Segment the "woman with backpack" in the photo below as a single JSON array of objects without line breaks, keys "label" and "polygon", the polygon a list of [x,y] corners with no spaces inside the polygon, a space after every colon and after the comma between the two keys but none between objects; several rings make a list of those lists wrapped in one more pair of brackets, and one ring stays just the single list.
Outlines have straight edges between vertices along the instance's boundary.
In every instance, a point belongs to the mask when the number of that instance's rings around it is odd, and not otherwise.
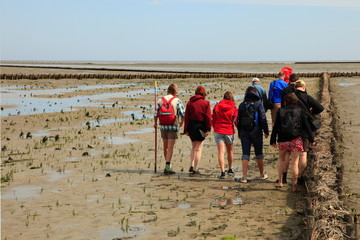
[{"label": "woman with backpack", "polygon": [[246,89],[244,101],[239,105],[238,112],[238,135],[241,141],[242,147],[242,166],[243,176],[241,182],[245,183],[248,182],[247,175],[248,168],[248,164],[250,157],[250,150],[252,145],[254,145],[255,153],[260,173],[260,179],[265,179],[268,177],[264,170],[263,140],[263,132],[266,139],[269,135],[269,131],[264,108],[257,91],[255,87],[251,86]]},{"label": "woman with backpack", "polygon": [[202,152],[203,142],[206,136],[210,133],[211,129],[211,111],[210,102],[205,100],[206,94],[206,89],[202,86],[198,86],[195,91],[195,95],[191,97],[189,101],[186,106],[185,114],[185,118],[184,133],[189,136],[192,142],[192,147],[190,157],[190,165],[189,172],[193,174],[200,174],[198,167],[199,163],[201,159]]},{"label": "woman with backpack", "polygon": [[292,172],[292,190],[297,191],[296,187],[299,171],[299,159],[300,155],[304,150],[303,143],[303,139],[308,139],[312,146],[314,143],[313,135],[308,122],[305,111],[299,106],[297,100],[293,94],[287,94],[284,98],[284,108],[280,108],[277,114],[276,120],[271,134],[270,145],[276,148],[277,147],[279,151],[278,162],[278,168],[279,180],[275,187],[279,188],[283,188],[283,174],[287,169],[288,164],[285,156],[287,151],[290,151],[290,155]]},{"label": "woman with backpack", "polygon": [[[171,166],[171,161],[172,159],[175,142],[178,137],[179,128],[183,125],[185,110],[181,100],[177,97],[178,91],[178,87],[174,84],[170,84],[167,91],[167,95],[159,99],[154,115],[154,128],[158,128],[158,121],[159,119],[160,127],[161,137],[163,141],[163,152],[165,160],[165,165],[164,174],[175,174]],[[177,120],[180,116],[180,121]]]},{"label": "woman with backpack", "polygon": [[225,167],[224,158],[225,148],[226,148],[228,164],[228,174],[235,174],[232,168],[233,164],[233,156],[234,136],[236,123],[238,114],[237,109],[235,105],[234,98],[232,93],[228,91],[224,95],[223,99],[214,107],[213,112],[212,119],[212,123],[214,131],[214,138],[217,145],[218,153],[218,160],[221,171],[220,179],[225,179]]}]

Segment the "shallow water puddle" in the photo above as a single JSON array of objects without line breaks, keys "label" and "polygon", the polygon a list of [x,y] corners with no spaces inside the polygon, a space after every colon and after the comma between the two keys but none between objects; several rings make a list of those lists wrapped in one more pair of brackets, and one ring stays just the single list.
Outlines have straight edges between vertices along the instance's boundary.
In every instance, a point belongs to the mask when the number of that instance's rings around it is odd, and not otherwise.
[{"label": "shallow water puddle", "polygon": [[358,83],[338,83],[338,85],[344,87],[358,85]]},{"label": "shallow water puddle", "polygon": [[191,206],[191,204],[187,203],[182,203],[184,204],[180,204],[179,203],[178,208],[183,209],[189,209]]},{"label": "shallow water puddle", "polygon": [[135,139],[131,139],[124,137],[99,137],[99,139],[103,139],[107,141],[108,143],[113,144],[120,145],[124,144],[133,143],[138,141],[140,140]]},{"label": "shallow water puddle", "polygon": [[[2,95],[2,100],[1,105],[8,106],[17,106],[14,108],[6,108],[1,111],[1,116],[14,115],[24,115],[44,113],[49,113],[65,111],[71,111],[78,107],[100,107],[113,104],[113,99],[120,98],[130,98],[128,97],[136,98],[142,95],[146,95],[152,93],[153,89],[148,89],[125,91],[122,88],[120,92],[105,93],[94,95],[80,95],[68,98],[40,98],[35,96],[48,95],[54,95],[54,93],[74,92],[74,89],[66,89],[60,88],[48,90],[38,90],[30,89],[24,90],[20,89],[16,89],[12,86],[5,89],[5,91]],[[102,88],[100,84],[95,86],[84,86],[87,87],[92,87],[95,89]],[[112,87],[116,87],[116,85],[108,85]],[[108,103],[106,104],[100,103],[103,101]]]},{"label": "shallow water puddle", "polygon": [[88,125],[92,127],[101,126],[102,126],[113,123],[120,122],[129,121],[132,119],[130,118],[116,118],[114,119],[103,119],[95,120],[91,120],[83,124],[84,125]]},{"label": "shallow water puddle", "polygon": [[124,133],[126,134],[139,134],[150,133],[154,132],[154,128],[142,128],[144,129],[140,129],[135,131],[130,131]]},{"label": "shallow water puddle", "polygon": [[71,157],[62,161],[65,161],[63,162],[75,163],[80,161],[80,158],[78,157]]},{"label": "shallow water puddle", "polygon": [[243,199],[239,197],[237,198],[218,198],[214,200],[216,201],[211,202],[211,206],[218,207],[230,206],[235,205],[239,205],[243,204]]},{"label": "shallow water puddle", "polygon": [[69,175],[72,171],[68,170],[63,173],[63,172],[47,170],[48,171],[44,171],[48,176],[49,177],[49,181],[56,181],[61,179]]},{"label": "shallow water puddle", "polygon": [[10,189],[4,193],[1,194],[1,199],[5,200],[14,200],[21,201],[25,200],[29,198],[37,198],[41,196],[42,187],[38,186],[28,185],[24,185],[26,186],[22,186],[14,187]]},{"label": "shallow water puddle", "polygon": [[99,231],[100,239],[104,240],[115,239],[137,238],[143,237],[145,234],[145,226],[141,224],[136,224],[138,225],[128,226],[126,229],[125,225],[123,228],[119,226],[115,227],[115,226],[104,229]]}]

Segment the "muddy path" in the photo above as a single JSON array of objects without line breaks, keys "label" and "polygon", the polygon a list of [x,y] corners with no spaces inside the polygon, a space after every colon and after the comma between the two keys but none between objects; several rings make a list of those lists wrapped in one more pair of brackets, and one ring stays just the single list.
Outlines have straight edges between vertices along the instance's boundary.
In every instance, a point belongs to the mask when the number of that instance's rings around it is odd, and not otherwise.
[{"label": "muddy path", "polygon": [[[268,144],[269,139],[265,140],[267,180],[259,180],[255,161],[250,161],[249,171],[252,181],[246,184],[235,182],[231,176],[224,180],[217,179],[220,172],[217,162],[217,149],[211,134],[206,140],[200,170],[203,174],[197,177],[190,176],[187,172],[189,166],[190,140],[185,136],[180,136],[175,146],[173,164],[176,174],[172,176],[161,175],[165,163],[161,155],[162,147],[159,143],[157,174],[154,173],[154,132],[152,128],[153,96],[152,91],[153,81],[105,79],[82,80],[67,79],[63,80],[27,80],[1,80],[2,96],[10,92],[15,99],[16,110],[10,111],[13,106],[4,105],[5,99],[1,99],[4,114],[1,118],[1,160],[2,188],[1,211],[2,239],[151,239],[302,239],[305,235],[304,209],[307,202],[303,199],[305,192],[292,193],[289,186],[277,191],[274,186],[277,177],[276,153]],[[237,105],[241,102],[245,89],[250,83],[250,79],[174,79],[180,90],[180,97],[186,104],[197,85],[204,84],[209,93],[212,108],[227,90],[235,92]],[[237,175],[241,174],[241,147],[238,139],[235,148],[235,170]],[[317,96],[319,88],[319,78],[306,78],[310,93]],[[159,81],[159,95],[164,95],[169,82]],[[261,83],[266,89],[273,78],[263,78]],[[69,99],[74,101],[69,109],[64,107]],[[25,110],[30,108],[31,112],[23,115]],[[33,136],[27,138],[28,132]]]}]

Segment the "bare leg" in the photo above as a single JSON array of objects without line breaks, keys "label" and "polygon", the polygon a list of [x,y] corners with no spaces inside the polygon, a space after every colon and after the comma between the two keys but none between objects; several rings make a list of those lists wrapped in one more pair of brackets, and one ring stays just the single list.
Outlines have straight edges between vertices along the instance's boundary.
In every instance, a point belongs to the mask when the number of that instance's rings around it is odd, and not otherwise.
[{"label": "bare leg", "polygon": [[166,160],[167,154],[168,143],[168,139],[163,139],[163,152],[165,160]]},{"label": "bare leg", "polygon": [[299,162],[299,174],[301,177],[304,173],[305,169],[307,165],[307,152],[302,152],[300,153]]},{"label": "bare leg", "polygon": [[247,179],[248,165],[249,160],[247,159],[243,159],[242,162],[243,179]]},{"label": "bare leg", "polygon": [[264,159],[257,159],[257,163],[261,177],[262,176],[264,175]]},{"label": "bare leg", "polygon": [[296,185],[297,184],[297,180],[299,172],[299,159],[301,152],[292,152],[291,154],[291,158],[292,176],[292,183],[293,185],[292,190],[295,191],[297,190]]},{"label": "bare leg", "polygon": [[201,159],[203,143],[205,141],[194,141],[193,143],[194,155],[194,159],[193,164],[194,164],[193,168],[194,166],[194,171],[197,171],[198,169],[198,165]]},{"label": "bare leg", "polygon": [[195,155],[195,146],[193,141],[192,143],[192,148],[190,154],[190,166],[194,167]]},{"label": "bare leg", "polygon": [[165,156],[166,162],[170,163],[173,155],[173,150],[175,142],[175,139],[167,139],[167,143],[166,158]]},{"label": "bare leg", "polygon": [[283,173],[287,165],[286,158],[285,159],[286,151],[284,150],[279,150],[278,164],[278,168],[279,182],[274,186],[279,187],[283,187]]},{"label": "bare leg", "polygon": [[227,167],[232,168],[233,168],[233,148],[234,144],[226,144],[227,156],[228,164],[229,166]]},{"label": "bare leg", "polygon": [[224,159],[225,143],[221,142],[217,144],[218,152],[218,161],[221,171],[221,172],[225,172]]}]

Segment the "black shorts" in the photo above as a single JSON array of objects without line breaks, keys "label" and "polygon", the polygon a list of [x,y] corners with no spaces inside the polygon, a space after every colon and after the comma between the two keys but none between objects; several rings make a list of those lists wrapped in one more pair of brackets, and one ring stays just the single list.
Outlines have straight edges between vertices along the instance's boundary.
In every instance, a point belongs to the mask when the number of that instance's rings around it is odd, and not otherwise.
[{"label": "black shorts", "polygon": [[191,141],[204,141],[205,137],[202,135],[201,130],[204,134],[206,132],[205,128],[206,130],[205,124],[204,122],[196,121],[189,121],[188,127],[188,131]]}]

